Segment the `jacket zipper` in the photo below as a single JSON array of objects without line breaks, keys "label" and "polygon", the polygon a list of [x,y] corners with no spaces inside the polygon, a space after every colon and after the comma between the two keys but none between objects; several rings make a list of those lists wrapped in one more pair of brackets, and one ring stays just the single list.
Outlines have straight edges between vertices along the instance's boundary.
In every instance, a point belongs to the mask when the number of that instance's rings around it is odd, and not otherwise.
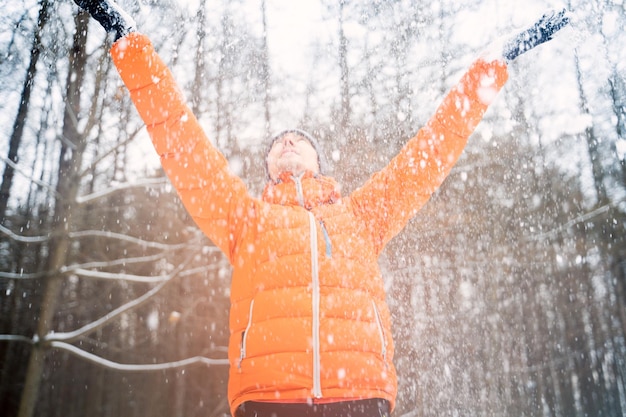
[{"label": "jacket zipper", "polygon": [[385,336],[384,328],[382,323],[382,319],[377,306],[375,300],[372,300],[373,310],[374,308],[376,322],[378,329],[380,339],[381,343],[381,354],[386,363],[387,348],[387,344]]},{"label": "jacket zipper", "polygon": [[238,364],[238,368],[241,373],[241,364],[243,360],[246,356],[246,347],[248,332],[251,326],[252,322],[252,316],[254,303],[253,299],[250,304],[248,320],[246,327],[242,333],[241,339],[240,352],[240,356]]},{"label": "jacket zipper", "polygon": [[[309,218],[310,234],[311,256],[312,303],[312,332],[313,354],[313,381],[312,394],[313,398],[322,398],[321,383],[320,346],[320,291],[318,263],[317,232],[315,216],[311,212],[307,210]],[[300,206],[304,207],[304,197],[302,188],[301,177],[293,177],[296,187],[297,195]]]},{"label": "jacket zipper", "polygon": [[312,396],[315,398],[322,398],[321,385],[320,354],[320,289],[318,263],[317,236],[317,231],[315,217],[311,212],[308,211],[310,228],[311,252],[311,265],[312,287],[312,329],[313,351],[313,385]]}]

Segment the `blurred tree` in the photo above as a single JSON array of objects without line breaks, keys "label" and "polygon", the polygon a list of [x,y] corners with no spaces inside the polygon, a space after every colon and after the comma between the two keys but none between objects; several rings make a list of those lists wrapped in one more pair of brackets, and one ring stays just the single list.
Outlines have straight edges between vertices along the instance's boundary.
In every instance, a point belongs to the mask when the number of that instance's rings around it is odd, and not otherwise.
[{"label": "blurred tree", "polygon": [[53,217],[53,227],[46,268],[46,280],[38,320],[38,327],[31,350],[24,388],[21,399],[18,417],[31,417],[34,413],[39,386],[44,369],[45,351],[43,341],[48,333],[53,329],[52,319],[57,305],[57,300],[62,277],[58,274],[66,262],[66,257],[69,245],[69,226],[74,213],[73,203],[78,195],[79,178],[76,177],[81,165],[86,142],[78,129],[76,118],[80,111],[81,88],[84,75],[86,55],[85,48],[88,22],[90,17],[87,13],[78,13],[75,19],[76,28],[66,85],[66,104],[63,122],[63,141],[59,161],[58,179],[56,188],[57,196]]},{"label": "blurred tree", "polygon": [[18,153],[21,143],[27,116],[31,102],[30,98],[34,87],[34,82],[37,71],[37,67],[42,48],[41,39],[43,31],[49,19],[50,2],[46,0],[41,0],[39,4],[39,13],[33,39],[30,55],[30,59],[26,75],[24,80],[19,107],[15,118],[9,143],[8,155],[6,161],[0,186],[0,219],[4,220],[6,217],[6,212],[15,171],[15,167],[18,161]]}]

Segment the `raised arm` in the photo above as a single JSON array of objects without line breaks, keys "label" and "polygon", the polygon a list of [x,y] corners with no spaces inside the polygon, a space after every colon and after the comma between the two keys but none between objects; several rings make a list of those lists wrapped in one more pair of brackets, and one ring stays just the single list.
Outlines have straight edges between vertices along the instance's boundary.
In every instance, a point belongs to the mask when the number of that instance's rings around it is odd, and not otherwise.
[{"label": "raised arm", "polygon": [[86,0],[76,0],[96,16],[105,29],[116,34],[117,40],[111,50],[112,58],[148,131],[166,173],[176,189],[188,212],[203,232],[231,259],[246,216],[254,215],[253,202],[242,180],[229,172],[227,160],[209,141],[187,104],[170,71],[155,51],[148,38],[134,30],[134,22],[130,25],[128,16],[111,0],[90,1]]},{"label": "raised arm", "polygon": [[564,12],[546,14],[527,30],[510,38],[494,60],[480,59],[474,62],[455,87],[451,89],[427,124],[410,140],[390,163],[350,196],[355,214],[360,217],[371,234],[376,247],[379,253],[391,238],[395,236],[428,200],[432,194],[443,182],[462,153],[468,139],[482,118],[488,107],[508,78],[507,64],[521,54],[548,40],[569,21]]},{"label": "raised arm", "polygon": [[481,120],[490,102],[507,80],[508,75],[505,61],[487,62],[481,59],[473,63],[457,85],[448,93],[431,118],[402,149],[383,170],[376,173],[360,188],[354,191],[350,197],[357,216],[362,218],[368,228],[372,233],[376,248],[380,252],[388,241],[397,234],[428,200],[432,194],[442,183],[460,156],[470,135]]}]

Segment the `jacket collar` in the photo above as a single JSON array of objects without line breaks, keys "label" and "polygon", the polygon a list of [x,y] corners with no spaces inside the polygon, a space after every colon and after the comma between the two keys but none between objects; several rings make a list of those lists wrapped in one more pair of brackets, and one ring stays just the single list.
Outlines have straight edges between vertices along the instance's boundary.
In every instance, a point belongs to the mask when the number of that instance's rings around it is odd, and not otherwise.
[{"label": "jacket collar", "polygon": [[283,173],[276,182],[272,181],[268,182],[263,192],[262,199],[266,202],[288,206],[293,205],[299,205],[304,207],[308,210],[321,205],[335,203],[341,196],[337,182],[332,178],[306,171],[300,177],[295,177],[290,173]]}]

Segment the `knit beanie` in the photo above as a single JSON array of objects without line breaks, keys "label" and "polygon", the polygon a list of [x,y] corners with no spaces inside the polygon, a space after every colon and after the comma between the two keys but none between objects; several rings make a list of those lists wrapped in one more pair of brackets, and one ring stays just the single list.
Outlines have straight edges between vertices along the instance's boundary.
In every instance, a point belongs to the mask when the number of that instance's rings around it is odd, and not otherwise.
[{"label": "knit beanie", "polygon": [[273,145],[276,141],[280,139],[284,136],[289,133],[295,134],[304,138],[312,145],[315,150],[317,154],[319,168],[319,172],[321,175],[325,175],[328,167],[327,161],[325,155],[321,146],[318,140],[314,136],[303,130],[294,128],[290,129],[284,130],[275,135],[271,137],[265,152],[265,165],[266,173],[269,179],[269,171],[267,163],[267,157]]}]

